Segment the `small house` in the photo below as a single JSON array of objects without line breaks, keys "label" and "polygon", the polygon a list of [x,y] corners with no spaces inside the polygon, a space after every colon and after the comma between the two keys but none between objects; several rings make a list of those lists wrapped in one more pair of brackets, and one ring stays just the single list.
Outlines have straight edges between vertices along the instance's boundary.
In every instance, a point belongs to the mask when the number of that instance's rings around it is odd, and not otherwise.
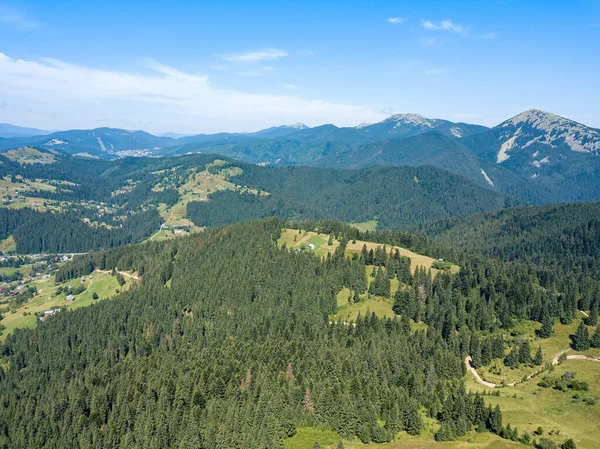
[{"label": "small house", "polygon": [[311,243],[309,243],[308,246],[309,249],[313,250],[315,249],[315,245]]},{"label": "small house", "polygon": [[71,294],[69,295],[67,295],[65,299],[66,301],[71,302],[75,300],[75,296]]}]

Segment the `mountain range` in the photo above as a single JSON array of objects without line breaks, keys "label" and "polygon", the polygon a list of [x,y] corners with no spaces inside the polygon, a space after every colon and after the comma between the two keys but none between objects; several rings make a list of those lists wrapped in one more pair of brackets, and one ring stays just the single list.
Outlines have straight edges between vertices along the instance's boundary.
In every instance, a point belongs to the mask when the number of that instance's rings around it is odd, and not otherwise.
[{"label": "mountain range", "polygon": [[38,136],[48,134],[52,131],[41,130],[41,129],[32,128],[17,126],[5,123],[0,123],[0,138],[26,137]]},{"label": "mountain range", "polygon": [[418,114],[395,114],[379,123],[359,125],[355,127],[339,127],[329,124],[311,128],[301,123],[274,127],[251,133],[232,133],[202,134],[182,137],[156,136],[145,132],[108,128],[62,131],[45,135],[7,138],[0,139],[0,149],[28,146],[107,159],[129,156],[168,156],[199,152],[218,154],[265,166],[285,166],[304,165],[341,168],[363,168],[376,165],[409,166],[432,165],[462,176],[480,185],[531,204],[600,199],[600,131],[568,119],[532,108],[491,128],[478,125],[426,118]]}]

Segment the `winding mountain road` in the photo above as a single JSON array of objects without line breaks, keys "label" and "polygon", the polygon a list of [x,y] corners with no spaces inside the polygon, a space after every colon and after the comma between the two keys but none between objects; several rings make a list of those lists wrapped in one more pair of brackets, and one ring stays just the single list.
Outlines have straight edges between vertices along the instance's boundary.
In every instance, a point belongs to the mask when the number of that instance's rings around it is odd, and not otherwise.
[{"label": "winding mountain road", "polygon": [[[474,376],[478,383],[489,388],[498,388],[504,386],[513,386],[524,381],[517,381],[502,385],[483,380],[472,364],[472,359],[469,355],[465,359],[465,364],[469,372]],[[579,354],[567,355],[567,360],[586,360],[600,363],[600,357],[595,357]],[[556,354],[552,361],[552,365],[558,365],[561,355],[570,350],[567,349]],[[544,370],[544,367],[528,375],[526,380],[529,380]]]}]

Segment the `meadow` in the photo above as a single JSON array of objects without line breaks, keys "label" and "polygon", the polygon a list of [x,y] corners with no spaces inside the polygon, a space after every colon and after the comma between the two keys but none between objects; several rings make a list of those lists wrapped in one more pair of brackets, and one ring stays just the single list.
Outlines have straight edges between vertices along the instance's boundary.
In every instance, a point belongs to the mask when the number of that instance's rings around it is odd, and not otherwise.
[{"label": "meadow", "polygon": [[[54,275],[46,279],[37,278],[26,286],[34,286],[37,290],[37,294],[22,304],[15,307],[11,306],[9,311],[3,312],[3,318],[0,322],[5,328],[0,337],[1,342],[17,328],[32,328],[36,326],[38,318],[35,314],[56,308],[63,310],[74,310],[82,307],[86,307],[98,301],[112,297],[122,290],[129,288],[136,280],[125,276],[125,283],[122,287],[118,284],[117,279],[108,272],[94,271],[90,280],[87,276],[84,283],[86,290],[77,295],[75,300],[70,303],[65,300],[66,292],[55,294],[59,286],[66,287],[70,284],[74,289],[82,283],[80,279],[73,279],[62,284],[56,284]],[[25,265],[18,269],[22,274],[27,275],[31,272],[31,265]],[[13,268],[1,268],[4,274],[17,270]],[[99,298],[93,299],[94,292]],[[2,304],[2,308],[7,307]]]}]

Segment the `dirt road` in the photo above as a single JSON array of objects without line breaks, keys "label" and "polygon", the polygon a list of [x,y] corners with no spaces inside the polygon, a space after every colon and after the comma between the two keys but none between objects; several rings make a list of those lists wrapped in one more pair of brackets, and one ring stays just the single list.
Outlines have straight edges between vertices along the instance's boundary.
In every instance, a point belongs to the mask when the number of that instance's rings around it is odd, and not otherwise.
[{"label": "dirt road", "polygon": [[[513,386],[524,381],[517,381],[503,385],[497,384],[483,380],[477,371],[472,365],[472,360],[470,356],[465,357],[465,364],[469,372],[474,376],[478,383],[489,388],[498,388],[504,386]],[[600,363],[600,357],[593,357],[580,354],[567,355],[567,360],[586,360]],[[552,361],[552,365],[558,365],[561,355],[570,350],[568,349],[560,352],[555,355]],[[529,380],[544,370],[542,368],[528,375],[526,380]]]}]

